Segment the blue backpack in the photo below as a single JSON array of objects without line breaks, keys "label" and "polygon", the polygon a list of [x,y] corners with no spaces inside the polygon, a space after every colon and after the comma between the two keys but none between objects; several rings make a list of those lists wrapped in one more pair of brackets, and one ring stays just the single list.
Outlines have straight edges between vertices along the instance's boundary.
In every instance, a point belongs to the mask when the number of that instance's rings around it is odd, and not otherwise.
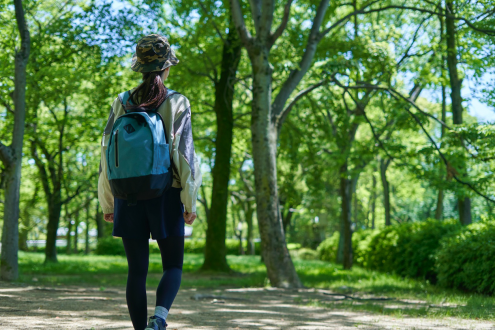
[{"label": "blue backpack", "polygon": [[[126,109],[126,105],[130,97],[130,91],[119,94],[119,99],[126,113],[116,119],[112,129],[106,154],[107,166],[107,173],[112,193],[117,198],[128,200],[128,205],[135,205],[137,200],[144,200],[158,197],[171,187],[173,179],[168,139],[163,119],[157,109],[149,110],[139,108],[131,110]],[[167,98],[176,92],[168,90]]]}]

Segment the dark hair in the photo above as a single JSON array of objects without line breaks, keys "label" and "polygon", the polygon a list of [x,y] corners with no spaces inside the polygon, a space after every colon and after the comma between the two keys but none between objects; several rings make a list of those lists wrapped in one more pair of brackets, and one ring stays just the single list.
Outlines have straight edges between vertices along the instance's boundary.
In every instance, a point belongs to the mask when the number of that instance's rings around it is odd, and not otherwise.
[{"label": "dark hair", "polygon": [[161,70],[163,71],[147,72],[143,73],[143,83],[136,88],[131,94],[127,105],[125,106],[129,109],[143,108],[148,110],[151,109],[156,109],[162,104],[165,99],[167,94],[167,90],[162,80],[161,76],[165,70]]}]

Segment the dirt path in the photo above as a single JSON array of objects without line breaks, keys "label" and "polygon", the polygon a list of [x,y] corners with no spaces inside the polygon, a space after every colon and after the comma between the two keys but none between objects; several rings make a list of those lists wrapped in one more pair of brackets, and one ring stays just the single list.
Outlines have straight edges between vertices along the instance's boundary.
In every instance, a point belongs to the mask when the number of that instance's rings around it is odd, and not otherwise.
[{"label": "dirt path", "polygon": [[[181,290],[175,302],[168,320],[170,329],[315,329],[495,329],[495,323],[450,318],[438,320],[406,317],[397,318],[364,312],[357,312],[335,309],[304,306],[294,302],[314,298],[327,299],[322,293],[309,290],[301,291],[292,291],[273,289],[246,289],[203,290],[187,289]],[[0,329],[120,329],[132,329],[127,310],[124,289],[113,288],[102,291],[97,288],[20,286],[0,282]],[[151,314],[155,295],[151,290],[148,294],[149,310]]]}]

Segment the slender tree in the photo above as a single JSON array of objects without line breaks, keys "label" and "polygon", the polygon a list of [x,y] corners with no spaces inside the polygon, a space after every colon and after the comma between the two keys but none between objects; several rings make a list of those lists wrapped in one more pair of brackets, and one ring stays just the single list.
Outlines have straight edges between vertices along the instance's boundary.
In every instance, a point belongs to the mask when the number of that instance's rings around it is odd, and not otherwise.
[{"label": "slender tree", "polygon": [[385,214],[385,226],[390,226],[391,224],[391,212],[390,195],[390,191],[389,182],[387,178],[387,170],[391,162],[391,159],[380,159],[380,175],[382,183],[383,191],[383,202]]},{"label": "slender tree", "polygon": [[215,98],[214,109],[216,117],[217,129],[215,143],[215,162],[212,170],[213,184],[210,207],[208,217],[208,226],[206,232],[205,257],[202,270],[224,271],[229,272],[230,268],[226,259],[226,246],[225,246],[230,173],[234,122],[233,111],[234,88],[237,71],[241,56],[242,47],[232,22],[231,22],[228,34],[223,43],[220,78],[215,83]]},{"label": "slender tree", "polygon": [[4,219],[2,233],[2,247],[0,260],[1,264],[0,269],[0,278],[4,280],[15,280],[18,276],[18,229],[20,188],[22,157],[22,150],[24,134],[26,107],[26,101],[25,97],[26,89],[26,69],[30,52],[30,33],[26,21],[23,7],[22,0],[14,0],[15,12],[16,19],[21,41],[21,47],[15,53],[15,79],[14,102],[15,109],[14,116],[14,127],[11,146],[7,146],[0,142],[0,158],[5,168],[5,192]]},{"label": "slender tree", "polygon": [[281,88],[272,104],[272,82],[273,68],[270,62],[270,51],[277,40],[283,33],[288,24],[292,0],[286,3],[282,20],[280,26],[272,33],[272,26],[274,18],[275,0],[251,0],[252,23],[257,33],[253,37],[246,25],[239,0],[231,0],[231,8],[237,31],[248,53],[252,68],[253,80],[252,120],[251,124],[253,157],[255,173],[257,215],[262,243],[262,253],[271,285],[278,287],[302,287],[286,246],[285,237],[279,207],[276,166],[276,153],[279,128],[292,107],[285,107],[288,99],[310,67],[316,50],[317,44],[326,33],[319,33],[330,0],[323,0],[319,4],[306,45],[303,57],[298,69],[293,70]]},{"label": "slender tree", "polygon": [[[462,89],[462,80],[459,76],[458,67],[458,59],[459,55],[457,47],[457,36],[455,16],[455,9],[454,0],[446,0],[446,30],[447,58],[447,62],[450,79],[452,112],[453,122],[455,125],[459,125],[463,123],[463,111],[461,91]],[[464,192],[461,189],[458,194],[458,205],[459,219],[462,224],[466,225],[472,223],[471,206],[471,200],[469,196],[466,196]],[[462,168],[457,169],[461,172],[466,172],[465,165],[463,163]]]}]

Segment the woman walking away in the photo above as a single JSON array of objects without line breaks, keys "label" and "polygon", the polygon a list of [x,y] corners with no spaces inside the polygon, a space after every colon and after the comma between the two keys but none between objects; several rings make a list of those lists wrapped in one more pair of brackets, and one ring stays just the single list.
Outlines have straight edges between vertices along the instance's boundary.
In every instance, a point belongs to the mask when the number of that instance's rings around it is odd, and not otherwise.
[{"label": "woman walking away", "polygon": [[[99,201],[103,209],[105,221],[113,222],[113,236],[122,237],[128,263],[128,274],[126,292],[126,299],[134,329],[141,330],[145,329],[162,330],[167,328],[166,319],[180,286],[184,252],[184,223],[192,225],[196,217],[196,198],[202,179],[193,144],[190,105],[186,97],[164,86],[171,67],[179,63],[166,37],[153,34],[138,40],[131,69],[142,74],[143,81],[139,86],[121,94],[114,101],[102,139],[101,160],[98,188]],[[157,288],[155,313],[147,320],[146,280],[149,261],[149,235],[158,242],[162,258],[163,276]]]}]

